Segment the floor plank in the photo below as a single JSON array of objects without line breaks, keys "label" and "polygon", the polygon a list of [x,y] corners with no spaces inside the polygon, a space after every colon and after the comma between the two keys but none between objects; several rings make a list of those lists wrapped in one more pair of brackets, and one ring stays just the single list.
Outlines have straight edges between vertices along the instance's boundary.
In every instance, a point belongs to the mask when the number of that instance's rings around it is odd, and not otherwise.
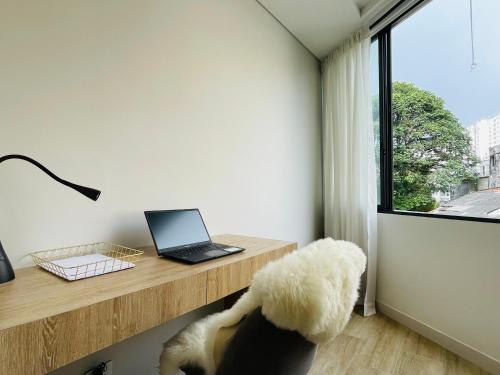
[{"label": "floor plank", "polygon": [[380,314],[365,318],[357,314],[353,314],[349,323],[343,333],[330,343],[320,346],[314,364],[308,375],[490,375],[475,365],[416,333],[404,326]]},{"label": "floor plank", "polygon": [[[355,357],[356,352],[360,350],[363,343],[361,339],[351,336],[341,334],[332,342],[322,346],[318,350],[317,356],[315,362],[318,371],[311,370],[309,375],[338,374],[346,373]],[[336,360],[330,360],[332,355]]]}]

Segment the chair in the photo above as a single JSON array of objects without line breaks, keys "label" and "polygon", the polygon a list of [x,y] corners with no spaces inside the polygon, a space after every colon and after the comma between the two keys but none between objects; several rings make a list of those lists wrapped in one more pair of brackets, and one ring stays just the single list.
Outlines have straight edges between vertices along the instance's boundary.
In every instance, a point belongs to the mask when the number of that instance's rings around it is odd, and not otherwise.
[{"label": "chair", "polygon": [[211,315],[190,325],[166,343],[160,359],[160,374],[165,375],[175,375],[181,370],[187,375],[305,375],[311,367],[318,344],[331,340],[341,332],[347,323],[357,298],[360,279],[366,264],[366,258],[362,250],[354,244],[329,238],[314,242],[304,248],[268,264],[256,273],[249,289],[231,309]]}]

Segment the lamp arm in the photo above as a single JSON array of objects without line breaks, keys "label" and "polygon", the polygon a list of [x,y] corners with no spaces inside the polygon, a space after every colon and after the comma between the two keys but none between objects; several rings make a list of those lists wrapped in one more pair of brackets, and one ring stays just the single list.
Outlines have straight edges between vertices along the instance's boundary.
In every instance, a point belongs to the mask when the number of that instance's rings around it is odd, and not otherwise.
[{"label": "lamp arm", "polygon": [[[61,178],[56,175],[44,166],[32,158],[23,155],[13,154],[0,156],[0,163],[12,159],[18,159],[26,161],[34,165],[58,182],[79,192],[89,198],[95,201],[99,198],[101,192],[95,189],[75,184]],[[5,251],[0,241],[0,284],[7,282],[15,278],[15,273]]]},{"label": "lamp arm", "polygon": [[15,154],[11,154],[0,157],[0,163],[5,162],[3,161],[14,159],[18,159],[26,161],[34,165],[40,169],[52,178],[58,182],[79,192],[89,198],[95,201],[99,198],[101,191],[91,188],[75,184],[61,178],[56,175],[44,166],[35,160],[29,157],[22,155]]}]

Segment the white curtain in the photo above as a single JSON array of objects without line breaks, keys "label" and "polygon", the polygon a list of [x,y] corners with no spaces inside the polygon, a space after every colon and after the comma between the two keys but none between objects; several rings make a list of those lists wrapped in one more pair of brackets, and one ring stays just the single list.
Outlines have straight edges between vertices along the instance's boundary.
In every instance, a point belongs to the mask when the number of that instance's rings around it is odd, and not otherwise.
[{"label": "white curtain", "polygon": [[322,62],[323,108],[324,199],[325,221],[325,235],[338,239],[354,242],[364,250],[368,259],[367,270],[363,278],[359,304],[363,305],[364,316],[375,314],[375,306],[377,247],[377,198],[374,139],[372,121],[370,78],[370,35],[367,29],[354,34]]}]

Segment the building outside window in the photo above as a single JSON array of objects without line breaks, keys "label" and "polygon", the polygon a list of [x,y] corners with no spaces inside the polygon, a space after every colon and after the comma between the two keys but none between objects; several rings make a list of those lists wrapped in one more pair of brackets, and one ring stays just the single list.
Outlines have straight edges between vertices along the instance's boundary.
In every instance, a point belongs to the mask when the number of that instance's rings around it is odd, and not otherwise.
[{"label": "building outside window", "polygon": [[[500,13],[500,0],[472,0],[472,9],[470,0],[434,0],[417,2],[415,7],[376,35],[372,45],[372,73],[374,126],[380,137],[375,140],[380,149],[378,164],[380,210],[386,212],[491,219],[497,219],[500,208],[500,82],[500,45],[497,41],[500,29],[496,15]],[[380,84],[380,72],[385,72],[387,79]]]}]

